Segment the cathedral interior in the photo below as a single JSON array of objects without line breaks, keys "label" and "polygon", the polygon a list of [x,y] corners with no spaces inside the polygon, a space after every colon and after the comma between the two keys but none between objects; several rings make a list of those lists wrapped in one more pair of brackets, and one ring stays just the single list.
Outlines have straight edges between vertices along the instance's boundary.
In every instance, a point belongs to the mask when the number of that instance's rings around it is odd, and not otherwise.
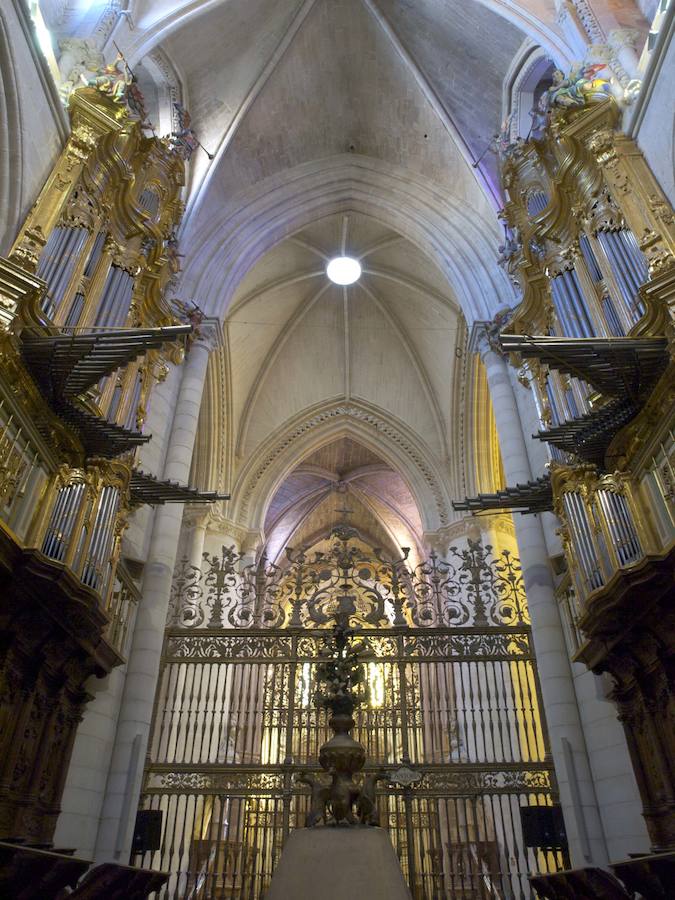
[{"label": "cathedral interior", "polygon": [[[326,841],[335,861],[348,835],[383,835],[405,895],[416,900],[633,900],[672,897],[675,870],[675,19],[673,0],[2,0],[0,24],[0,896],[25,900],[160,900],[329,899],[351,864],[299,893],[284,889],[281,861],[293,840]],[[377,900],[377,870],[352,895]]]}]

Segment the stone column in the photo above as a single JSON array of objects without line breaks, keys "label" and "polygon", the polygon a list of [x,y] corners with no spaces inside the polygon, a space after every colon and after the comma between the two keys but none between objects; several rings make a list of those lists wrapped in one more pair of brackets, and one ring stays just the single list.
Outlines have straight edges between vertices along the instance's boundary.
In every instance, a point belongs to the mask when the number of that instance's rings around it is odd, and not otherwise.
[{"label": "stone column", "polygon": [[644,45],[645,39],[644,34],[637,29],[625,28],[617,28],[610,31],[608,35],[608,45],[622,68],[630,79],[635,79],[640,76],[639,67],[640,58],[637,49],[640,44]]},{"label": "stone column", "polygon": [[190,565],[202,569],[202,557],[204,550],[205,540],[210,518],[210,509],[204,510],[202,509],[194,510],[194,515],[190,517],[190,523],[192,526],[188,541],[187,554]]},{"label": "stone column", "polygon": [[[556,600],[545,538],[539,515],[515,515],[514,520],[532,627],[532,634],[551,748],[557,776],[570,851],[572,866],[603,865],[608,861],[606,844],[601,823],[562,625]],[[486,371],[496,422],[507,485],[526,483],[532,476],[523,431],[506,360],[489,345],[483,323],[475,323],[472,331],[470,349],[480,352]]]},{"label": "stone column", "polygon": [[[167,504],[156,510],[142,586],[142,592],[127,669],[127,673],[96,846],[95,861],[128,862],[154,703],[173,572],[175,564],[182,521],[183,504]],[[184,484],[188,481],[209,355],[218,333],[217,323],[209,322],[201,326],[201,335],[191,346],[185,363],[166,455],[163,477]]]}]

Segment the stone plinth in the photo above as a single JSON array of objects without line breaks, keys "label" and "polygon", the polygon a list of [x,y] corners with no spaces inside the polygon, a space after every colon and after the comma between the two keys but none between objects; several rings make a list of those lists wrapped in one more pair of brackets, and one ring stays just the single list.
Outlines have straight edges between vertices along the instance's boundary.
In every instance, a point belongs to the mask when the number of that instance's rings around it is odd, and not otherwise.
[{"label": "stone plinth", "polygon": [[400,866],[387,832],[379,827],[324,827],[299,829],[291,833],[286,843],[265,900],[344,900],[348,898],[367,898],[371,900],[411,900],[411,896],[403,877]]}]

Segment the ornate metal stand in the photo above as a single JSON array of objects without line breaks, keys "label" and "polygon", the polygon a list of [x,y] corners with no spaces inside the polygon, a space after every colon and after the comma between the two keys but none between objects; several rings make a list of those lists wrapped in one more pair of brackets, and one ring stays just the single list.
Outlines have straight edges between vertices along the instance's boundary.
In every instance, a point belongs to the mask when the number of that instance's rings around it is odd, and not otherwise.
[{"label": "ornate metal stand", "polygon": [[355,707],[368,700],[369,691],[365,681],[364,667],[360,659],[365,650],[363,642],[352,643],[354,633],[348,626],[346,617],[340,617],[337,621],[320,654],[323,660],[318,666],[317,675],[320,686],[317,690],[315,700],[317,706],[330,711],[329,725],[334,735],[320,747],[319,756],[321,767],[332,776],[330,785],[324,785],[305,772],[301,772],[296,780],[311,787],[312,793],[311,807],[305,822],[306,827],[312,827],[322,823],[335,825],[379,825],[375,796],[376,783],[389,777],[383,770],[367,775],[360,789],[352,779],[364,766],[366,759],[366,749],[349,734],[355,725],[353,714]]}]

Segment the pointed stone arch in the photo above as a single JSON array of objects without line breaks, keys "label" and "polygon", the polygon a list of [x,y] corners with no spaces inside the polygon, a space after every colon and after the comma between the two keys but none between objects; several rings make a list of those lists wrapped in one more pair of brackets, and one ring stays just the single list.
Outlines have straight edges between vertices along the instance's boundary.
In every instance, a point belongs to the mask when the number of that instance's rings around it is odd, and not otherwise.
[{"label": "pointed stone arch", "polygon": [[279,485],[303,458],[341,436],[349,436],[377,454],[401,476],[410,490],[418,509],[424,531],[435,531],[447,525],[452,516],[448,486],[430,451],[408,427],[387,413],[361,401],[322,404],[292,420],[270,437],[251,457],[241,472],[233,489],[229,512],[231,518],[250,530],[261,529],[271,500]]}]

